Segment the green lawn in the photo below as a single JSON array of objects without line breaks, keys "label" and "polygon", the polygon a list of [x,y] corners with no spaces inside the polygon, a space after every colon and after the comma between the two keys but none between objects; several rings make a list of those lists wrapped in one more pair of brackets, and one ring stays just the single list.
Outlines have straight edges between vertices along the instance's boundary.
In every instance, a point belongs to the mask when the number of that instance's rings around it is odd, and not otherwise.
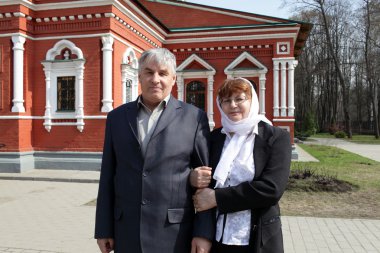
[{"label": "green lawn", "polygon": [[[363,144],[380,144],[380,138],[378,139],[375,138],[374,135],[353,135],[352,139],[344,138],[344,140],[345,140],[356,143]],[[318,133],[308,138],[308,140],[312,140],[312,138],[335,138],[335,136],[328,133]]]},{"label": "green lawn", "polygon": [[299,169],[310,169],[321,175],[330,176],[350,183],[356,186],[353,191],[341,193],[331,192],[314,192],[299,190],[286,191],[281,201],[282,211],[284,215],[327,217],[360,218],[371,218],[380,219],[380,163],[337,148],[318,145],[312,145],[300,144],[301,148],[308,152],[321,162],[292,162],[292,170]]}]

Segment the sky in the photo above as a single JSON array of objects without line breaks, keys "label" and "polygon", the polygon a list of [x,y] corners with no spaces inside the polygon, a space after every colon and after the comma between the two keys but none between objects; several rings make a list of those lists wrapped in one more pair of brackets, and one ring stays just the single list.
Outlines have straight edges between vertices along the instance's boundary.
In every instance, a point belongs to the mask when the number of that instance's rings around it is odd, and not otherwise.
[{"label": "sky", "polygon": [[186,2],[189,2],[218,7],[253,13],[270,16],[288,19],[291,15],[292,17],[292,12],[290,6],[285,6],[284,8],[280,8],[282,4],[283,0],[212,0],[214,1],[206,0],[186,0]]},{"label": "sky", "polygon": [[[212,0],[214,1],[208,0],[185,0],[186,2],[190,2],[195,3],[228,9],[230,9],[252,13],[275,17],[283,18],[288,19],[294,14],[293,10],[294,6],[289,4],[281,8],[282,4],[284,0]],[[349,0],[355,7],[361,0]]]}]

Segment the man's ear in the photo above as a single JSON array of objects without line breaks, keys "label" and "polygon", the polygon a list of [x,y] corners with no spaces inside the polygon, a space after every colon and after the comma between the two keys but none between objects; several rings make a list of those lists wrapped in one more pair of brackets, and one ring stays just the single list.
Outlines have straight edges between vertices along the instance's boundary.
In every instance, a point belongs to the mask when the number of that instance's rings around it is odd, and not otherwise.
[{"label": "man's ear", "polygon": [[177,77],[176,75],[173,75],[173,87],[175,85]]}]

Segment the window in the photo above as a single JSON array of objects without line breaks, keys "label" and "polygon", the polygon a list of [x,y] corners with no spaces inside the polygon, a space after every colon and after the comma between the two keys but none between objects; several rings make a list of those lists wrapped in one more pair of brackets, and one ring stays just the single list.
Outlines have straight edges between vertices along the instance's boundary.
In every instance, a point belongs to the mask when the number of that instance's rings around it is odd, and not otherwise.
[{"label": "window", "polygon": [[205,85],[202,83],[198,81],[193,81],[189,83],[186,88],[186,102],[195,106],[205,111]]},{"label": "window", "polygon": [[130,79],[126,79],[125,86],[126,90],[125,95],[125,102],[127,103],[132,101],[132,80]]},{"label": "window", "polygon": [[75,76],[68,76],[64,77],[58,77],[57,80],[57,111],[64,112],[64,111],[68,111],[70,112],[75,111]]},{"label": "window", "polygon": [[257,86],[255,82],[251,80],[249,80],[255,91],[257,94]]}]

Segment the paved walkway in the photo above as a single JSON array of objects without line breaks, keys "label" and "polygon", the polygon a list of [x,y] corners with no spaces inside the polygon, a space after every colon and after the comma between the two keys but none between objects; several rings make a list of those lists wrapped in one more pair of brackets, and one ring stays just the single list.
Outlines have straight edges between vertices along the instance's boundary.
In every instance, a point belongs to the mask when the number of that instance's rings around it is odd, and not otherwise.
[{"label": "paved walkway", "polygon": [[319,160],[314,157],[301,148],[299,145],[295,144],[297,153],[298,153],[298,159],[294,161],[305,162],[319,162]]},{"label": "paved walkway", "polygon": [[[43,180],[40,174],[44,172],[48,175],[59,174],[59,178],[71,178],[71,182],[54,182],[52,176],[48,181],[16,180],[16,175],[10,180],[0,179],[0,253],[6,252],[55,253],[59,252],[70,253],[98,253],[97,245],[93,238],[95,206],[87,204],[96,198],[97,183],[86,183],[82,175],[76,177],[73,181],[73,171],[34,171],[29,173],[29,179],[33,174],[38,175],[37,180]],[[285,249],[285,253],[311,253],[315,252],[332,253],[347,253],[351,252],[364,253],[380,253],[380,220],[346,219],[339,219],[304,217],[283,217],[283,228]],[[92,177],[98,176],[99,172],[93,172]]]},{"label": "paved walkway", "polygon": [[[96,198],[98,185],[99,172],[81,171],[33,170],[22,174],[12,173],[0,173],[0,253],[11,252],[34,253],[99,253],[96,242],[93,238],[95,209],[90,203]],[[380,220],[346,219],[302,217],[282,217],[284,238],[285,253],[380,253]],[[380,161],[380,145],[361,145],[349,143],[341,140],[319,139],[313,144],[321,144],[335,146]],[[301,160],[311,160],[315,159],[298,147]]]},{"label": "paved walkway", "polygon": [[380,162],[380,145],[372,144],[358,144],[347,141],[341,139],[333,138],[314,138],[312,139],[317,141],[308,141],[304,142],[307,144],[311,144],[324,145],[337,147],[346,150],[350,152],[355,153],[373,160]]}]

